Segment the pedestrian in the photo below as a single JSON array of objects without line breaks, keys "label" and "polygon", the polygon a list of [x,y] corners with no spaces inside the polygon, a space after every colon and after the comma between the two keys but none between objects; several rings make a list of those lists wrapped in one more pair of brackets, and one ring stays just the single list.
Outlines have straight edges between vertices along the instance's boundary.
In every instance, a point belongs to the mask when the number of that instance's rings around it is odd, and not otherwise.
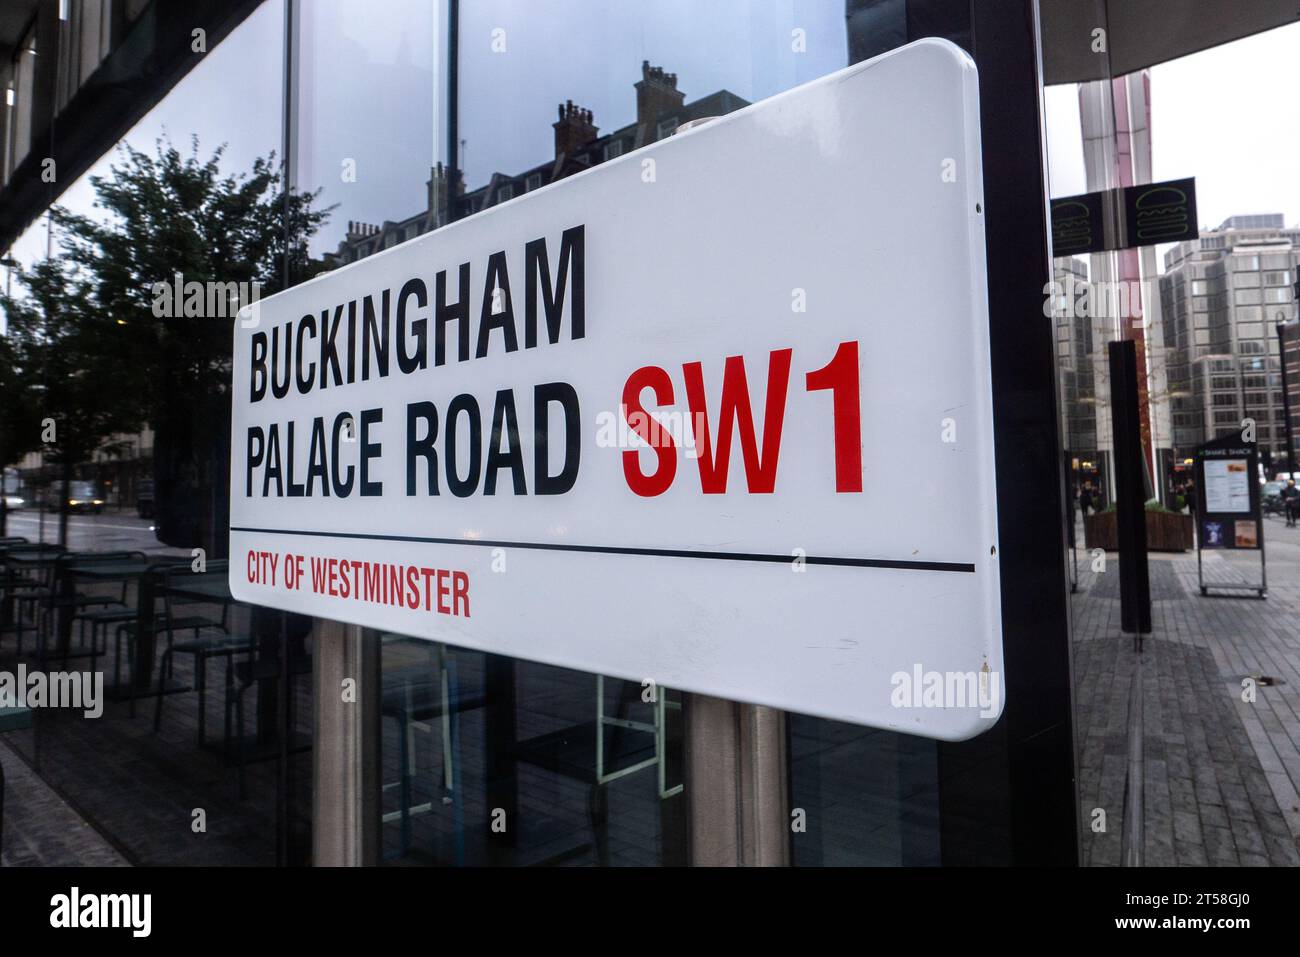
[{"label": "pedestrian", "polygon": [[1297,527],[1297,519],[1300,515],[1300,488],[1297,488],[1295,479],[1288,479],[1286,487],[1281,491],[1286,513],[1286,527]]},{"label": "pedestrian", "polygon": [[1090,483],[1085,482],[1081,488],[1079,494],[1079,505],[1082,515],[1086,518],[1093,501],[1091,487]]}]

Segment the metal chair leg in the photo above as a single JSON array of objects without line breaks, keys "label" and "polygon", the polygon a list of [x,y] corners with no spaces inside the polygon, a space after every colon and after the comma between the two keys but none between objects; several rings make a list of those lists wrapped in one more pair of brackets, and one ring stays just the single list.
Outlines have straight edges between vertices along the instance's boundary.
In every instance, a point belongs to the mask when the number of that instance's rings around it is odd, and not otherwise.
[{"label": "metal chair leg", "polygon": [[115,632],[114,665],[114,686],[120,688],[121,678],[121,648],[123,632],[123,628],[119,625]]},{"label": "metal chair leg", "polygon": [[235,694],[237,741],[236,740],[238,775],[239,799],[244,801],[247,795],[245,766],[244,715],[242,689]]},{"label": "metal chair leg", "polygon": [[160,729],[161,715],[163,700],[165,696],[165,686],[167,670],[167,666],[172,655],[172,649],[168,648],[160,662],[157,699],[155,705],[154,730],[156,734]]},{"label": "metal chair leg", "polygon": [[408,733],[408,714],[402,709],[397,716],[399,743],[399,760],[401,768],[400,789],[401,813],[401,846],[404,854],[409,848],[411,833],[411,785],[410,752]]},{"label": "metal chair leg", "polygon": [[201,748],[205,742],[206,712],[206,656],[201,653],[195,653],[195,670],[199,709],[198,720],[198,743]]},{"label": "metal chair leg", "polygon": [[[131,637],[126,636],[125,645],[127,656],[127,665],[128,683],[129,717],[134,718],[136,714],[136,681],[135,650],[136,646]],[[121,642],[116,653],[121,656]],[[119,629],[119,638],[122,638],[121,629]]]},{"label": "metal chair leg", "polygon": [[231,703],[234,690],[234,655],[227,656],[227,662],[225,688],[223,741],[223,756],[228,757],[230,748],[231,734]]}]

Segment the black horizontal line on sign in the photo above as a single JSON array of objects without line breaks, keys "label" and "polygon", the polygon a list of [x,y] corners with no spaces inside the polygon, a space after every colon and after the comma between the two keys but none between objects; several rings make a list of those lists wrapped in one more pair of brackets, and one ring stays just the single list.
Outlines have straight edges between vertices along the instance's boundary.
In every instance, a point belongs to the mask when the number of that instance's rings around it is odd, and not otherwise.
[{"label": "black horizontal line on sign", "polygon": [[[488,547],[495,547],[605,554],[774,563],[790,563],[796,558],[792,555],[635,547],[629,547],[505,541],[302,530],[231,526],[229,531],[281,535]],[[806,564],[838,566],[971,573],[975,572],[974,563],[941,562],[818,556],[807,556],[802,559]]]}]

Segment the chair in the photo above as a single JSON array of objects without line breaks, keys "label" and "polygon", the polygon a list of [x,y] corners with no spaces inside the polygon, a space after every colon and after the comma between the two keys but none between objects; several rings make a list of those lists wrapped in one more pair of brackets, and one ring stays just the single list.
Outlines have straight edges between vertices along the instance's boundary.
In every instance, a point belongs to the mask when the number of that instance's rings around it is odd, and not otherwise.
[{"label": "chair", "polygon": [[[229,751],[231,714],[234,710],[236,725],[235,732],[239,795],[240,801],[246,798],[246,767],[244,694],[256,684],[282,678],[278,642],[288,640],[290,644],[288,660],[288,678],[312,673],[312,656],[301,644],[303,636],[285,634],[276,640],[259,642],[254,638],[252,652],[246,660],[232,663],[228,669],[225,708],[226,750]],[[287,743],[291,750],[301,750],[292,747],[292,741]]]},{"label": "chair", "polygon": [[0,561],[4,568],[0,583],[6,603],[13,602],[17,607],[17,623],[14,627],[20,638],[23,631],[34,630],[34,618],[31,614],[33,624],[21,625],[25,605],[30,612],[43,590],[48,587],[51,574],[51,565],[35,566],[31,573],[25,573],[16,561],[19,556],[30,554],[56,556],[63,553],[64,549],[60,546],[49,544],[8,544],[0,548]]},{"label": "chair", "polygon": [[[121,688],[121,664],[123,660],[123,647],[125,644],[128,678],[129,716],[134,717],[136,713],[136,694],[137,686],[136,663],[136,641],[139,636],[139,609],[126,618],[121,620],[114,632],[114,684]],[[155,607],[159,594],[165,582],[165,573],[172,568],[189,567],[191,561],[186,558],[167,561],[149,566],[141,580],[140,600],[148,600],[150,604],[149,613],[146,617],[151,635],[166,634],[170,643],[172,632],[167,630],[166,619],[159,627]],[[207,625],[212,621],[198,616],[172,620],[173,627],[182,629]]]},{"label": "chair", "polygon": [[[518,760],[584,783],[588,786],[588,807],[598,859],[605,861],[609,852],[607,833],[607,789],[613,782],[651,768],[656,768],[658,797],[663,800],[683,792],[683,783],[670,784],[667,779],[667,712],[681,710],[680,700],[669,701],[667,689],[658,686],[653,703],[642,699],[644,688],[636,682],[621,681],[615,713],[606,712],[606,677],[596,676],[595,720],[562,728],[517,742],[514,753]],[[648,704],[650,711],[647,720],[633,719],[633,708],[643,713]]]},{"label": "chair", "polygon": [[[231,635],[228,628],[229,603],[222,602],[220,620],[198,615],[178,615],[175,609],[207,603],[200,599],[174,595],[170,586],[177,580],[191,580],[202,575],[225,577],[228,565],[224,560],[209,563],[204,573],[194,573],[185,564],[162,569],[162,595],[164,604],[163,631],[166,635],[168,646],[159,665],[159,692],[155,705],[154,731],[159,730],[160,726],[166,679],[171,675],[176,653],[193,655],[195,671],[195,687],[199,694],[198,739],[200,746],[204,744],[206,729],[206,681],[207,661],[212,658],[227,658],[226,684],[228,692],[233,683],[232,665],[234,655],[253,652],[254,644],[252,637]],[[193,637],[179,641],[173,640],[176,631],[193,631]]]},{"label": "chair", "polygon": [[[125,574],[120,578],[121,588],[117,599],[105,599],[106,605],[96,610],[82,609],[72,614],[72,621],[79,624],[79,636],[84,647],[84,628],[87,623],[91,626],[90,643],[91,671],[96,670],[100,647],[101,628],[104,654],[107,650],[108,629],[113,625],[134,621],[138,615],[138,610],[129,606],[126,601],[130,582],[143,577],[132,574]],[[134,563],[144,562],[145,558],[143,552],[100,553],[90,556],[96,564]],[[85,600],[101,596],[77,596]],[[88,557],[83,555],[78,560],[83,561]],[[65,653],[65,664],[68,657]]]},{"label": "chair", "polygon": [[[71,571],[73,565],[86,562],[104,563],[144,561],[143,552],[111,551],[107,552],[64,552],[58,555],[51,567],[47,586],[37,590],[38,614],[37,626],[38,656],[41,666],[45,667],[47,637],[62,629],[59,619],[61,614],[71,613],[68,623],[68,644],[61,650],[65,669],[69,657],[78,657],[69,653],[71,622],[87,608],[125,607],[129,578],[124,577],[121,582],[121,590],[117,598],[102,595],[77,593]],[[79,636],[84,647],[84,617]]]},{"label": "chair", "polygon": [[483,697],[468,701],[461,699],[455,662],[445,645],[424,642],[394,634],[384,634],[380,639],[383,645],[414,642],[427,645],[429,661],[390,668],[381,667],[381,719],[394,719],[398,738],[400,775],[397,781],[382,784],[382,791],[399,788],[399,810],[381,814],[381,823],[400,822],[400,856],[411,846],[412,817],[433,811],[433,801],[414,804],[414,783],[418,770],[415,731],[424,731],[429,735],[432,756],[433,735],[431,723],[438,720],[441,734],[441,803],[457,805],[452,809],[459,820],[458,775],[455,766],[455,743],[458,739],[459,712],[483,706]]},{"label": "chair", "polygon": [[26,552],[47,552],[53,554],[61,553],[64,549],[55,545],[33,544],[22,538],[0,539],[0,626],[7,631],[13,631],[17,637],[17,653],[21,655],[24,632],[36,630],[33,615],[24,616],[24,607],[31,608],[42,589],[48,586],[49,566],[38,569],[35,577],[24,574],[9,561],[10,556]]}]

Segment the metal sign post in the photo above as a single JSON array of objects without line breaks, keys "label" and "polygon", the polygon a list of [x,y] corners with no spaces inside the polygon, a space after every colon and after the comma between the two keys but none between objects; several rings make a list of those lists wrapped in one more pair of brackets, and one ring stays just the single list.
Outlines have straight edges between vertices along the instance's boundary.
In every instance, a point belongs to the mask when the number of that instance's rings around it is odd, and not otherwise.
[{"label": "metal sign post", "polygon": [[1151,610],[1145,517],[1143,471],[1138,406],[1136,348],[1132,340],[1109,342],[1109,356],[1112,396],[1112,419],[1114,435],[1118,543],[1120,556],[1121,613],[1122,630],[1134,634],[1134,650],[1141,650],[1142,636],[1151,632]]}]

